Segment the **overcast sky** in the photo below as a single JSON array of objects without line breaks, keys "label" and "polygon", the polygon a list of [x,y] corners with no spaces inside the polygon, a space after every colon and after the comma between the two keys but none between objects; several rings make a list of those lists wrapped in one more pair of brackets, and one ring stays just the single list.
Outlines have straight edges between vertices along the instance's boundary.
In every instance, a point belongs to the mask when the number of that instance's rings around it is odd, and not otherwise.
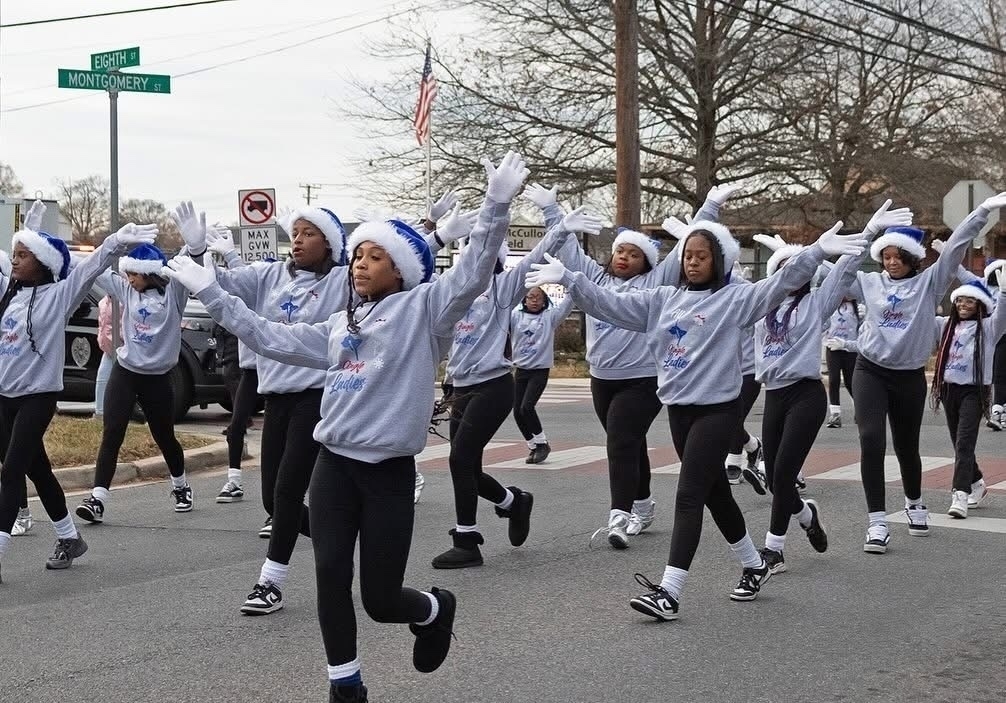
[{"label": "overcast sky", "polygon": [[[229,222],[237,220],[237,189],[275,187],[279,207],[304,204],[300,183],[325,183],[315,203],[331,207],[348,219],[353,207],[364,204],[354,186],[353,158],[374,145],[362,141],[358,126],[339,114],[338,103],[348,97],[348,78],[376,78],[390,69],[369,59],[364,47],[371,41],[392,41],[391,14],[419,6],[435,8],[438,3],[415,0],[238,0],[218,4],[0,30],[0,160],[12,166],[29,194],[57,195],[57,180],[109,174],[109,103],[104,91],[57,89],[57,68],[90,69],[90,53],[139,46],[141,65],[125,71],[172,75],[171,95],[121,94],[118,107],[120,198],[153,198],[170,206],[190,198],[214,220]],[[168,4],[171,0],[2,0],[1,24]],[[463,28],[466,16],[421,9],[416,23],[430,28],[434,43]],[[241,59],[248,59],[188,76],[177,75]],[[299,46],[291,45],[342,30],[338,34]],[[423,55],[414,59],[417,85]],[[344,30],[374,20],[363,28]]]}]

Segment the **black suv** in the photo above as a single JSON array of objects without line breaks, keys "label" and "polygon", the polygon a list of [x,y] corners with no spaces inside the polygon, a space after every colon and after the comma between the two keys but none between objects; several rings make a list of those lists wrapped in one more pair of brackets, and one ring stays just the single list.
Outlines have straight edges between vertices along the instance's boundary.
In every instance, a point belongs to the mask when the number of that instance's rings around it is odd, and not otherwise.
[{"label": "black suv", "polygon": [[[206,407],[210,404],[219,403],[229,410],[230,399],[218,367],[215,339],[213,335],[215,323],[198,300],[191,298],[187,302],[182,322],[182,342],[178,365],[171,371],[174,390],[174,415],[176,423],[181,421],[192,406]],[[63,375],[64,389],[59,399],[76,402],[93,402],[96,376],[102,353],[97,343],[98,302],[106,293],[96,284],[85,297],[67,324],[65,332],[66,355]]]}]

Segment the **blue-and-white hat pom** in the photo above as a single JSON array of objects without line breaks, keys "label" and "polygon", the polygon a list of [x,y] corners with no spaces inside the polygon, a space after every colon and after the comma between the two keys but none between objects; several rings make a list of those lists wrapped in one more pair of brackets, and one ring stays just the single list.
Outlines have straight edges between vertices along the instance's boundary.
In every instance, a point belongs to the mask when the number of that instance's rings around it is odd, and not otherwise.
[{"label": "blue-and-white hat pom", "polygon": [[739,260],[740,250],[740,245],[730,232],[728,228],[716,222],[699,220],[691,223],[680,235],[679,240],[682,244],[680,248],[680,256],[683,264],[685,248],[684,244],[691,235],[697,231],[702,230],[710,232],[719,244],[724,256],[724,265],[723,269],[729,279],[734,263]]},{"label": "blue-and-white hat pom", "polygon": [[434,271],[434,257],[425,239],[403,221],[393,220],[364,222],[357,226],[348,240],[347,247],[350,256],[361,243],[369,241],[381,247],[387,252],[395,266],[402,275],[403,289],[408,290],[429,281]]},{"label": "blue-and-white hat pom", "polygon": [[16,232],[12,240],[12,245],[21,244],[31,251],[38,261],[52,272],[55,281],[64,280],[68,274],[70,266],[70,255],[67,245],[63,240],[44,232],[36,232],[32,230],[24,229]]},{"label": "blue-and-white hat pom", "polygon": [[308,221],[322,232],[325,237],[332,252],[331,256],[337,265],[345,265],[347,261],[346,229],[334,212],[326,208],[318,207],[302,207],[293,211],[280,223],[292,238],[291,230],[294,222],[299,219]]},{"label": "blue-and-white hat pom", "polygon": [[979,281],[975,280],[964,284],[954,290],[950,296],[951,302],[955,302],[958,297],[970,297],[976,299],[984,305],[986,313],[991,313],[993,309],[994,305],[992,293],[986,285]]},{"label": "blue-and-white hat pom", "polygon": [[923,259],[926,255],[926,249],[923,245],[924,231],[916,227],[904,226],[890,227],[872,243],[870,251],[871,257],[874,261],[882,262],[882,250],[890,246],[894,246],[905,251],[918,259]]},{"label": "blue-and-white hat pom", "polygon": [[620,228],[613,242],[611,251],[613,255],[620,244],[630,244],[635,246],[642,251],[651,268],[657,267],[660,242],[640,232],[627,228]]},{"label": "blue-and-white hat pom", "polygon": [[160,249],[152,244],[140,244],[132,249],[126,256],[119,258],[119,270],[123,273],[152,274],[160,274],[163,267],[167,265],[167,259]]}]

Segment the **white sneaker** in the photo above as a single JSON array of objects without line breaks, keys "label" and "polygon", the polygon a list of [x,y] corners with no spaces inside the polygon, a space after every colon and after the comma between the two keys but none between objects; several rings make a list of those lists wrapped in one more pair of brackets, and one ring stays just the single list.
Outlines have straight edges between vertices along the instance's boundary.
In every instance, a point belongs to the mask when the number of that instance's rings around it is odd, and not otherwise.
[{"label": "white sneaker", "polygon": [[977,508],[988,494],[988,491],[984,479],[980,479],[971,485],[971,493],[968,495],[967,504],[969,508]]},{"label": "white sneaker", "polygon": [[1004,423],[1006,423],[1006,413],[1005,413],[1002,405],[993,405],[991,410],[989,419],[986,424],[991,429],[995,431],[1001,431],[1004,427]]},{"label": "white sneaker", "polygon": [[890,538],[889,528],[885,522],[880,524],[870,525],[866,534],[866,540],[864,546],[864,552],[869,553],[882,554],[886,553]]},{"label": "white sneaker", "polygon": [[956,490],[952,492],[952,503],[947,513],[952,517],[962,519],[967,518],[968,508],[968,500],[969,494],[963,491]]},{"label": "white sneaker", "polygon": [[628,520],[627,534],[631,536],[638,535],[645,530],[652,524],[655,514],[655,502],[651,499],[646,507],[638,509],[634,502],[631,514]]},{"label": "white sneaker", "polygon": [[11,531],[11,536],[22,536],[32,529],[34,522],[29,508],[20,509]]},{"label": "white sneaker", "polygon": [[415,474],[415,480],[414,503],[417,504],[420,500],[421,493],[423,489],[425,484],[425,480],[422,474],[417,470]]},{"label": "white sneaker", "polygon": [[608,536],[608,541],[611,546],[616,549],[625,549],[629,546],[627,530],[629,526],[629,518],[624,515],[620,514],[609,518],[608,526],[597,529],[591,536],[590,543],[602,532],[606,532]]},{"label": "white sneaker", "polygon": [[909,534],[912,536],[927,536],[929,533],[928,518],[928,510],[925,505],[919,504],[908,506],[905,510],[909,525]]}]

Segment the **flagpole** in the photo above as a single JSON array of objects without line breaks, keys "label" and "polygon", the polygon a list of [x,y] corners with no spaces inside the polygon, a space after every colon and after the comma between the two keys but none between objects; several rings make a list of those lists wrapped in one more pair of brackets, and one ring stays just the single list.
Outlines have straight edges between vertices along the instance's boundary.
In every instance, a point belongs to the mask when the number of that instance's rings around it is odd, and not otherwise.
[{"label": "flagpole", "polygon": [[431,106],[429,118],[426,146],[426,190],[427,212],[433,203],[432,194],[432,106]]}]

